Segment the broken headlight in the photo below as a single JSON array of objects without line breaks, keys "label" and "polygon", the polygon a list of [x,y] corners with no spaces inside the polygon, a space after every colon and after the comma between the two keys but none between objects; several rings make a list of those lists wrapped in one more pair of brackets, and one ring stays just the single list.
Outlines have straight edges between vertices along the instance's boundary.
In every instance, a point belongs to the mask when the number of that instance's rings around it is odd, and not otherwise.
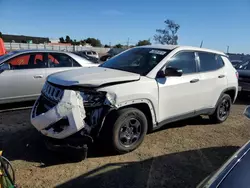
[{"label": "broken headlight", "polygon": [[103,105],[105,98],[106,93],[104,92],[95,92],[84,91],[80,92],[81,97],[82,95],[84,106],[91,107],[93,107]]}]

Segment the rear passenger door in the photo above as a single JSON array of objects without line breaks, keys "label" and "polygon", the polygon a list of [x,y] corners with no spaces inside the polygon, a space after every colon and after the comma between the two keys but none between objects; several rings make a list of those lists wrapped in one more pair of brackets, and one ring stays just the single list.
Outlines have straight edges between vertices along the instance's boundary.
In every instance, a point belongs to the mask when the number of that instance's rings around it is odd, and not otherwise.
[{"label": "rear passenger door", "polygon": [[196,52],[198,53],[198,57],[200,77],[201,86],[200,91],[200,102],[201,108],[211,108],[215,107],[217,101],[221,93],[225,88],[227,85],[227,81],[225,69],[224,67],[224,63],[220,55],[212,53],[204,52]]},{"label": "rear passenger door", "polygon": [[54,52],[56,53],[48,53],[48,69],[47,67],[46,72],[47,76],[54,73],[67,70],[73,69],[81,67],[80,64],[71,57],[69,55],[62,53],[58,53]]}]

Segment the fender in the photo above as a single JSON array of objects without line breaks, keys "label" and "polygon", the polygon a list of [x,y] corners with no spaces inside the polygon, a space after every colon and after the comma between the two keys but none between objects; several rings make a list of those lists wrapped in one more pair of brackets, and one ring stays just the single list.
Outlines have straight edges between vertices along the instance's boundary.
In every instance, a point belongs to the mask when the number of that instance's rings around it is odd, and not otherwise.
[{"label": "fender", "polygon": [[224,93],[225,93],[230,90],[234,90],[235,91],[235,95],[233,99],[232,98],[232,102],[233,104],[235,100],[237,95],[236,91],[237,91],[236,87],[229,87],[225,89],[221,92],[221,93],[216,103],[216,106],[215,107],[218,105],[219,101]]},{"label": "fender", "polygon": [[116,105],[118,110],[120,108],[122,107],[134,104],[138,104],[142,103],[147,104],[150,110],[151,114],[153,127],[157,124],[156,119],[156,115],[155,110],[152,103],[149,99],[137,99],[133,100],[125,101]]},{"label": "fender", "polygon": [[97,127],[92,133],[93,133],[92,136],[97,137],[99,137],[101,131],[105,123],[106,117],[112,112],[119,110],[120,108],[128,106],[134,104],[143,104],[141,103],[147,104],[149,108],[151,113],[153,129],[157,124],[156,121],[156,114],[153,106],[151,101],[147,99],[136,99],[134,100],[125,101],[115,105],[116,106],[111,106],[105,109],[103,114],[101,118],[100,126]]},{"label": "fender", "polygon": [[233,98],[232,101],[233,104],[236,99],[237,93],[236,94],[237,90],[236,87],[229,87],[225,89],[221,92],[221,93],[217,101],[215,106],[211,112],[211,114],[213,114],[217,107],[219,102],[220,102],[221,97],[222,99],[223,93],[224,95],[227,91],[231,90],[234,90],[235,92],[234,100]]}]

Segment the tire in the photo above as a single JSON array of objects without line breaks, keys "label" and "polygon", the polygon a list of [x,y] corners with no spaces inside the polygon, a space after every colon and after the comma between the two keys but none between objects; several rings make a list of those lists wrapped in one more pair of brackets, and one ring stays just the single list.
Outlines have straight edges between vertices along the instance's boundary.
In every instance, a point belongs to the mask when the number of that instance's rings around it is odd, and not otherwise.
[{"label": "tire", "polygon": [[221,98],[219,100],[218,104],[217,104],[215,112],[213,114],[209,116],[210,120],[214,123],[221,123],[225,121],[228,117],[230,113],[232,102],[232,101],[231,97],[227,94],[223,94]]},{"label": "tire", "polygon": [[134,150],[139,147],[139,146],[142,142],[143,141],[146,134],[147,133],[148,125],[147,119],[143,112],[135,108],[124,108],[126,109],[119,110],[117,116],[118,114],[117,118],[114,123],[111,137],[114,150],[120,154],[129,152]]}]

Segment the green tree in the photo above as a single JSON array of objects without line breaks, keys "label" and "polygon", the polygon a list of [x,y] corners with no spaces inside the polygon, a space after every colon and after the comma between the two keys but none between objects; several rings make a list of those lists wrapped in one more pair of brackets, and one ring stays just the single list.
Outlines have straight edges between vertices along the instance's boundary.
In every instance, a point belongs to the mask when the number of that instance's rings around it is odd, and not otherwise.
[{"label": "green tree", "polygon": [[110,48],[110,46],[106,44],[105,43],[104,48]]},{"label": "green tree", "polygon": [[154,36],[154,40],[158,43],[163,44],[168,44],[177,45],[178,43],[178,38],[177,33],[180,27],[180,25],[176,23],[172,20],[167,20],[163,22],[167,25],[165,25],[165,29],[157,29],[156,32],[159,33]]},{"label": "green tree", "polygon": [[0,38],[2,38],[2,32],[0,32]]},{"label": "green tree", "polygon": [[60,37],[59,39],[60,43],[64,43],[65,41],[63,37]]},{"label": "green tree", "polygon": [[92,38],[88,38],[84,41],[94,47],[101,47],[102,45],[99,39]]},{"label": "green tree", "polygon": [[151,44],[150,40],[142,40],[138,41],[139,42],[135,45],[138,46],[151,45]]},{"label": "green tree", "polygon": [[68,35],[67,35],[65,39],[66,44],[67,43],[71,43],[72,41]]},{"label": "green tree", "polygon": [[85,40],[80,40],[80,44],[84,46],[86,44]]},{"label": "green tree", "polygon": [[113,47],[116,48],[122,48],[123,46],[121,44],[117,44]]}]

